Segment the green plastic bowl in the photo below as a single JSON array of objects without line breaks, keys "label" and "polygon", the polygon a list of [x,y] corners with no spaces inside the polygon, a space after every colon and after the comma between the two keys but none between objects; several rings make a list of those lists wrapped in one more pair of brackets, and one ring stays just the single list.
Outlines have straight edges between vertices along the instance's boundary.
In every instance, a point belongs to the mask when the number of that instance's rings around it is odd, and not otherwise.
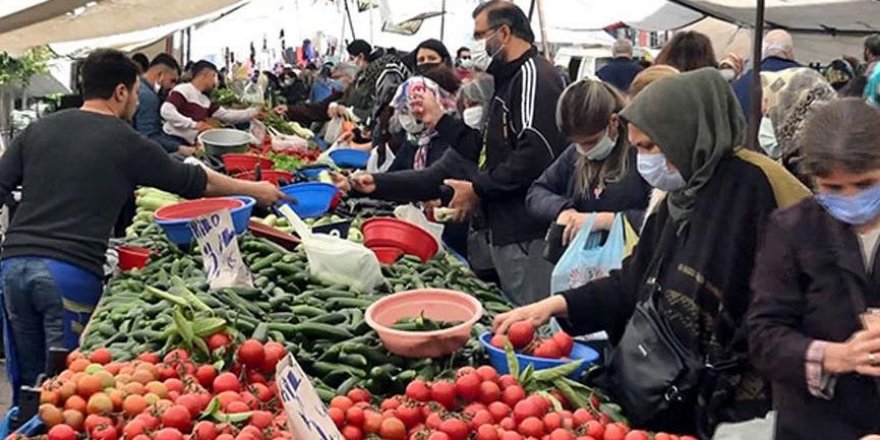
[{"label": "green plastic bowl", "polygon": [[228,153],[242,153],[246,152],[253,141],[253,137],[248,133],[240,130],[230,129],[213,129],[202,132],[198,137],[199,142],[204,146],[208,154],[219,158]]}]

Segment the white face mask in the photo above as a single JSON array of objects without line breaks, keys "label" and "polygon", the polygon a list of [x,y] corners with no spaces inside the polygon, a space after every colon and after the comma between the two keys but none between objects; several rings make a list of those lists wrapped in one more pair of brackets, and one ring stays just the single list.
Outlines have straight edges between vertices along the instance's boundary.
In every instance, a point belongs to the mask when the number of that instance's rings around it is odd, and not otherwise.
[{"label": "white face mask", "polygon": [[462,59],[459,66],[465,69],[470,69],[474,67],[474,62],[472,59],[468,58],[469,59]]},{"label": "white face mask", "polygon": [[781,149],[777,139],[772,121],[769,117],[764,116],[761,121],[758,136],[759,144],[768,156],[773,159],[779,159],[781,156]]},{"label": "white face mask", "polygon": [[402,128],[409,134],[416,135],[422,133],[425,129],[424,123],[416,120],[415,117],[407,113],[403,113],[398,115],[398,119]]},{"label": "white face mask", "polygon": [[647,154],[639,153],[637,156],[637,165],[638,171],[647,183],[653,187],[664,191],[673,192],[682,189],[687,185],[681,173],[677,170],[670,170],[667,163],[666,157],[662,153],[654,154]]},{"label": "white face mask", "polygon": [[612,139],[606,132],[603,137],[589,150],[584,150],[582,146],[578,143],[575,144],[578,153],[584,156],[591,161],[601,161],[607,158],[613,150],[616,144],[617,139]]},{"label": "white face mask", "polygon": [[475,107],[471,107],[463,110],[462,115],[462,119],[465,124],[474,129],[479,130],[482,128],[483,122],[483,106],[477,106]]},{"label": "white face mask", "polygon": [[499,48],[494,54],[489,54],[487,50],[487,41],[497,32],[497,28],[485,38],[475,41],[471,51],[471,58],[475,69],[482,71],[486,71],[491,63],[494,57],[500,52],[502,48]]}]

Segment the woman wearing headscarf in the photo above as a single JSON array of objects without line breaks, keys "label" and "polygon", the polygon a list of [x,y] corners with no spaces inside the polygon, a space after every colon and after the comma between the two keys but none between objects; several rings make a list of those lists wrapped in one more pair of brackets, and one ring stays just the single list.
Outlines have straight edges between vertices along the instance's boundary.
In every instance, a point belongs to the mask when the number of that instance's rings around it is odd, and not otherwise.
[{"label": "woman wearing headscarf", "polygon": [[805,171],[816,183],[817,194],[793,207],[776,212],[770,219],[755,266],[752,282],[755,298],[747,316],[753,362],[772,383],[774,404],[777,411],[775,439],[780,440],[815,438],[855,440],[867,435],[880,433],[880,314],[864,314],[870,310],[880,312],[880,261],[877,257],[877,244],[880,237],[880,112],[854,97],[835,101],[818,110],[808,122],[803,139],[803,163]]},{"label": "woman wearing headscarf", "polygon": [[415,59],[416,73],[422,73],[434,67],[442,65],[452,68],[453,62],[450,54],[447,48],[440,40],[434,39],[427,39],[419,44],[411,54]]},{"label": "woman wearing headscarf", "polygon": [[816,110],[836,98],[838,94],[822,75],[810,68],[793,68],[775,72],[761,72],[762,79],[765,113],[761,123],[759,141],[762,148],[769,157],[782,163],[784,167],[808,185],[809,179],[801,175],[799,168],[801,157],[800,145],[806,122]]},{"label": "woman wearing headscarf", "polygon": [[524,320],[541,325],[554,315],[576,335],[605,330],[614,349],[608,358],[604,385],[634,425],[648,429],[695,433],[709,439],[718,423],[761,417],[770,407],[762,378],[747,359],[747,340],[742,321],[751,299],[749,284],[758,239],[771,212],[796,203],[810,194],[806,188],[776,163],[759,154],[741,148],[745,133],[744,119],[729,84],[715,69],[709,68],[663,78],[642,91],[620,115],[626,122],[630,143],[638,150],[637,170],[653,187],[669,191],[665,200],[647,220],[634,253],[624,261],[621,270],[586,285],[496,317],[495,330],[503,334],[513,322]]}]

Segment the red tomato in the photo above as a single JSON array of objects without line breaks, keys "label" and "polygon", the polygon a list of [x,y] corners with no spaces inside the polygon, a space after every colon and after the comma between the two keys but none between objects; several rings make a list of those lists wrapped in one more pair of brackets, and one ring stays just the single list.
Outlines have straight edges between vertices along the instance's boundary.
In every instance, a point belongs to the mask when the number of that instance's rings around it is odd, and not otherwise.
[{"label": "red tomato", "polygon": [[52,427],[49,431],[47,435],[47,440],[76,440],[77,436],[77,432],[72,428],[65,424],[60,424]]},{"label": "red tomato", "polygon": [[426,402],[431,400],[431,390],[425,382],[421,380],[417,379],[409,383],[406,388],[405,393],[406,397],[421,402]]},{"label": "red tomato", "polygon": [[164,384],[169,392],[171,391],[175,391],[179,393],[183,393],[184,389],[184,383],[180,379],[176,378],[170,378],[166,380],[165,379]]},{"label": "red tomato", "polygon": [[497,370],[490,366],[486,365],[477,368],[476,372],[480,377],[484,381],[497,381],[499,376]]},{"label": "red tomato", "polygon": [[89,357],[89,361],[93,363],[104,365],[109,364],[112,360],[112,356],[108,349],[104,348],[99,348],[94,350]]},{"label": "red tomato", "polygon": [[468,402],[473,402],[480,396],[480,390],[481,378],[476,372],[460,375],[455,379],[455,391],[458,396]]},{"label": "red tomato", "polygon": [[551,432],[550,436],[550,440],[576,440],[575,435],[571,433],[571,432],[561,428],[557,428]]},{"label": "red tomato", "polygon": [[198,422],[193,429],[193,436],[192,436],[194,440],[215,440],[219,434],[216,427],[212,422],[206,421]]},{"label": "red tomato", "polygon": [[357,388],[351,390],[347,393],[347,397],[349,397],[354,403],[361,402],[365,402],[369,403],[372,399],[370,392],[363,389]]},{"label": "red tomato", "polygon": [[594,420],[590,420],[585,425],[585,433],[591,437],[598,439],[604,439],[605,428],[602,424]]},{"label": "red tomato", "polygon": [[[625,436],[625,440],[649,440],[649,438],[648,434],[644,431],[639,430],[635,430],[630,432]],[[656,440],[656,436],[655,435],[655,440]]]},{"label": "red tomato", "polygon": [[535,404],[532,400],[527,399],[519,402],[514,406],[513,412],[514,420],[520,422],[530,417],[537,417],[541,411]]},{"label": "red tomato", "polygon": [[430,391],[432,400],[442,405],[447,409],[453,409],[455,402],[455,387],[450,381],[436,381],[431,387]]},{"label": "red tomato", "polygon": [[506,430],[508,431],[502,432],[499,436],[499,440],[522,440],[522,436],[518,433],[511,430]]},{"label": "red tomato", "polygon": [[534,340],[534,327],[530,321],[519,321],[512,324],[508,329],[507,336],[515,349],[522,349],[529,345]]},{"label": "red tomato", "polygon": [[500,427],[507,430],[516,430],[517,425],[514,419],[510,417],[509,417],[502,419],[502,420],[499,424]]},{"label": "red tomato", "polygon": [[189,412],[192,418],[196,418],[205,408],[203,405],[203,400],[201,396],[196,394],[185,394],[173,401],[178,405],[185,407]]},{"label": "red tomato", "polygon": [[346,414],[342,409],[331,406],[328,410],[328,414],[335,425],[340,429],[345,423]]},{"label": "red tomato", "polygon": [[265,429],[269,428],[272,424],[274,420],[274,416],[271,412],[265,411],[253,411],[249,420],[249,423],[253,426],[255,426],[260,429]]},{"label": "red tomato", "polygon": [[97,427],[91,432],[89,438],[95,440],[115,440],[119,437],[116,429],[113,425],[101,425]]},{"label": "red tomato", "polygon": [[186,350],[180,349],[175,349],[164,356],[163,361],[167,364],[178,364],[186,361],[190,358],[189,354]]},{"label": "red tomato", "polygon": [[588,409],[580,408],[575,410],[573,414],[573,422],[575,427],[579,427],[585,425],[587,422],[595,420],[594,416]]},{"label": "red tomato", "polygon": [[537,357],[553,359],[558,359],[562,357],[562,353],[559,347],[556,342],[552,339],[546,339],[540,341],[537,347],[533,350],[533,355]]},{"label": "red tomato", "polygon": [[554,413],[552,412],[545,415],[543,419],[544,426],[546,431],[551,433],[557,429],[562,428],[563,424],[563,417],[558,413]]},{"label": "red tomato", "polygon": [[391,398],[385,399],[382,403],[380,407],[383,412],[389,410],[395,409],[400,406],[401,402],[399,397],[392,397]]},{"label": "red tomato", "polygon": [[137,360],[151,364],[155,364],[159,362],[160,360],[159,356],[155,353],[141,353],[137,358]]},{"label": "red tomato", "polygon": [[349,425],[344,427],[341,432],[343,436],[346,440],[363,440],[363,433],[361,429],[357,427]]},{"label": "red tomato", "polygon": [[208,347],[212,352],[220,348],[229,346],[231,344],[231,340],[229,336],[224,332],[219,332],[212,335],[206,339],[206,343]]},{"label": "red tomato", "polygon": [[354,405],[352,400],[345,396],[337,396],[332,399],[330,403],[330,407],[334,407],[346,411]]},{"label": "red tomato", "polygon": [[552,336],[552,340],[556,343],[560,350],[562,356],[566,357],[570,356],[573,346],[574,342],[572,337],[563,331],[559,331]]},{"label": "red tomato", "polygon": [[383,420],[381,415],[375,412],[371,411],[364,411],[364,419],[363,428],[366,434],[375,434],[379,432]]},{"label": "red tomato", "polygon": [[480,427],[486,425],[494,425],[495,420],[492,414],[487,410],[480,410],[475,413],[471,419],[470,424],[471,428],[475,430]]},{"label": "red tomato", "polygon": [[210,387],[217,375],[216,369],[211,365],[201,365],[196,371],[195,376],[199,384],[206,389]]},{"label": "red tomato", "polygon": [[450,418],[442,422],[439,428],[439,430],[447,434],[451,440],[466,440],[468,436],[469,430],[467,423],[462,420],[454,418]]},{"label": "red tomato", "polygon": [[613,423],[606,426],[603,438],[605,440],[624,440],[626,436],[627,432],[626,428],[618,423]]},{"label": "red tomato", "polygon": [[[445,433],[440,431],[435,431],[430,434],[427,438],[427,440],[451,440],[448,434]],[[419,432],[415,435],[419,438]]]},{"label": "red tomato", "polygon": [[176,405],[166,409],[162,415],[162,424],[168,428],[174,428],[182,432],[187,432],[190,430],[192,422],[192,417],[187,407],[180,405]]},{"label": "red tomato", "polygon": [[523,388],[520,385],[516,384],[506,387],[503,392],[501,400],[508,405],[512,407],[516,405],[520,401],[526,398],[526,394]]},{"label": "red tomato", "polygon": [[476,440],[499,440],[498,428],[493,425],[487,424],[479,426],[475,433],[477,433]]},{"label": "red tomato", "polygon": [[507,337],[503,335],[497,334],[491,338],[490,343],[493,346],[502,350],[506,349],[505,348],[505,344],[507,341]]},{"label": "red tomato", "polygon": [[495,402],[488,405],[488,410],[492,415],[497,424],[502,420],[510,415],[511,411],[511,407],[503,402]]},{"label": "red tomato", "polygon": [[409,430],[422,422],[422,415],[421,410],[418,406],[403,404],[396,409],[397,416],[405,425]]},{"label": "red tomato", "polygon": [[431,413],[426,417],[425,422],[426,426],[431,429],[435,430],[439,429],[440,425],[443,420],[438,413]]},{"label": "red tomato", "polygon": [[498,384],[492,381],[486,381],[480,383],[480,400],[482,403],[487,405],[500,400],[502,392]]},{"label": "red tomato", "polygon": [[518,381],[512,376],[508,374],[506,374],[499,377],[499,384],[503,390],[509,387],[514,385],[518,385]]},{"label": "red tomato", "polygon": [[520,434],[524,436],[529,436],[539,438],[545,434],[543,422],[539,418],[535,417],[528,417],[520,423],[518,429]]},{"label": "red tomato", "polygon": [[241,385],[238,379],[234,374],[228,372],[219,374],[213,381],[213,392],[216,394],[226,391],[231,391],[237,393],[241,392]]},{"label": "red tomato", "polygon": [[254,339],[250,339],[243,342],[239,348],[237,354],[237,359],[247,367],[252,369],[261,368],[265,358],[265,351],[262,343]]},{"label": "red tomato", "polygon": [[280,343],[273,341],[269,341],[264,346],[264,356],[262,370],[266,372],[270,372],[274,374],[276,367],[279,361],[284,358],[287,354],[286,348]]},{"label": "red tomato", "polygon": [[379,433],[380,437],[387,440],[404,440],[406,437],[406,427],[402,421],[393,417],[383,419]]}]

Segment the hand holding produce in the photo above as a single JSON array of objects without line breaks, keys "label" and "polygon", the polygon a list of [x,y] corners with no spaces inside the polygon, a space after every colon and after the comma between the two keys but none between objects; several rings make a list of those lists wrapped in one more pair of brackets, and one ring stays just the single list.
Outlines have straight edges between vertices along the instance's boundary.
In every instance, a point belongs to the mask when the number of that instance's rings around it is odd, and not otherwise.
[{"label": "hand holding produce", "polygon": [[510,326],[507,336],[499,334],[494,335],[491,340],[491,344],[497,348],[501,349],[505,349],[508,340],[518,353],[549,359],[566,359],[570,357],[574,344],[573,338],[564,331],[560,331],[553,334],[551,338],[535,338],[535,333],[534,328],[530,322],[526,321],[519,321]]},{"label": "hand holding produce", "polygon": [[563,296],[559,295],[554,295],[539,302],[518,308],[506,313],[503,313],[495,317],[493,325],[496,334],[507,334],[511,325],[519,321],[529,321],[533,326],[538,327],[546,323],[550,318],[554,316],[563,318],[567,316],[567,304]]}]

